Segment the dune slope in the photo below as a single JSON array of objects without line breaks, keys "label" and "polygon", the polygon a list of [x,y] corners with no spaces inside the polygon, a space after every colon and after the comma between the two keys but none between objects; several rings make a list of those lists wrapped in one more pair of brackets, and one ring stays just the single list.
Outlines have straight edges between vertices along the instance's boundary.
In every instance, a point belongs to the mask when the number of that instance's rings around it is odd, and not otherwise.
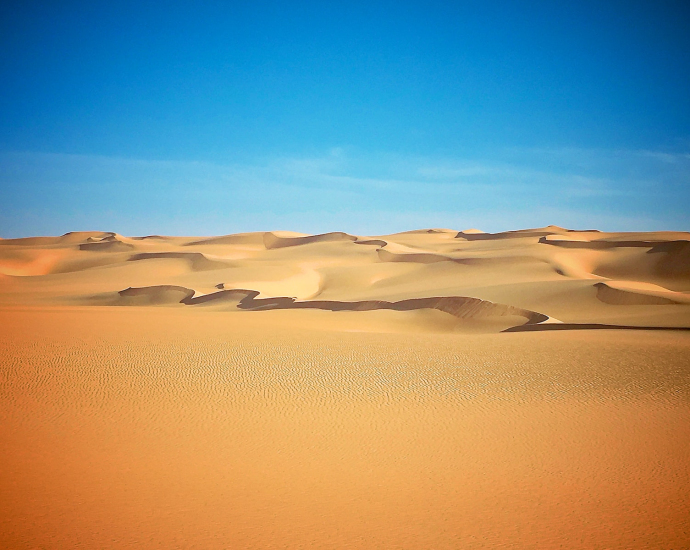
[{"label": "dune slope", "polygon": [[[690,234],[677,232],[639,233],[611,233],[567,230],[556,226],[494,234],[471,230],[428,229],[382,236],[357,236],[339,232],[311,235],[278,231],[198,238],[153,236],[127,238],[116,233],[83,232],[54,237],[0,240],[0,275],[5,275],[0,304],[149,305],[221,307],[236,312],[279,307],[290,309],[320,308],[336,313],[378,309],[402,311],[434,310],[465,321],[433,323],[419,329],[449,331],[495,331],[499,325],[481,325],[480,318],[511,312],[511,325],[550,323],[647,327],[690,328]],[[178,301],[167,291],[153,291],[134,299],[129,288],[181,286],[185,291]],[[474,300],[484,304],[481,314],[461,315],[452,303],[469,303]],[[235,289],[255,292],[252,302],[229,300],[218,289],[229,291]],[[427,323],[429,316],[409,316],[412,324]],[[381,326],[376,329],[394,331],[398,328]]]}]

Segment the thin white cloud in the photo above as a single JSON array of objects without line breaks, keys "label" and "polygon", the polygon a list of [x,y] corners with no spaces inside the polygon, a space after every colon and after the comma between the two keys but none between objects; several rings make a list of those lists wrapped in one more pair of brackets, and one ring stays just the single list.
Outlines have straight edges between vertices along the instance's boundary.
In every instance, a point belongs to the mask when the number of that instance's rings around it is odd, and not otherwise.
[{"label": "thin white cloud", "polygon": [[408,157],[392,155],[360,155],[335,147],[319,157],[282,157],[254,163],[225,164],[201,161],[147,160],[99,156],[0,152],[0,184],[5,198],[0,207],[0,236],[32,235],[39,231],[53,233],[87,227],[111,228],[124,233],[210,234],[281,227],[308,232],[343,230],[371,234],[426,227],[480,228],[491,231],[550,224],[616,230],[689,229],[690,156],[684,153],[563,149],[516,149],[503,151],[496,159],[463,159]]}]

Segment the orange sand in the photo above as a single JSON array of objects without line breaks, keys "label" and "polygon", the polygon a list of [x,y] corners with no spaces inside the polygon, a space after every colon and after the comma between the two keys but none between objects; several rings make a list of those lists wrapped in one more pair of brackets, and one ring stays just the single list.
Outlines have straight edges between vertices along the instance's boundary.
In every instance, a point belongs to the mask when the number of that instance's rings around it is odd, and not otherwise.
[{"label": "orange sand", "polygon": [[493,235],[439,230],[384,236],[249,234],[210,238],[129,238],[98,232],[0,242],[0,548],[682,548],[690,547],[690,336],[690,324],[689,234],[609,234],[549,228]]}]

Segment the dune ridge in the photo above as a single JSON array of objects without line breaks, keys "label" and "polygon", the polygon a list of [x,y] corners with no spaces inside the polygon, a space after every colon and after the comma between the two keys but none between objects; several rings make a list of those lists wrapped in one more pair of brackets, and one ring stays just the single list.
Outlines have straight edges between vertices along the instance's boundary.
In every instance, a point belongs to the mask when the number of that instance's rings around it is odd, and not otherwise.
[{"label": "dune ridge", "polygon": [[574,239],[556,238],[552,235],[548,235],[540,238],[539,243],[568,248],[575,248],[597,250],[616,248],[620,247],[627,248],[652,248],[662,241],[626,240],[617,241],[609,240],[596,240]]},{"label": "dune ridge", "polygon": [[549,317],[540,313],[470,297],[456,296],[440,296],[409,299],[393,302],[382,300],[341,301],[323,300],[311,300],[299,301],[291,297],[281,297],[259,298],[259,291],[237,288],[220,290],[198,296],[193,289],[172,285],[157,285],[148,287],[130,288],[119,291],[119,295],[127,299],[131,297],[145,298],[136,302],[131,301],[124,303],[177,304],[193,305],[225,302],[229,300],[237,301],[237,309],[253,311],[284,309],[316,309],[328,311],[368,311],[379,310],[410,311],[422,309],[435,309],[461,319],[478,319],[489,317],[519,316],[524,318],[527,324],[536,324],[548,321]]},{"label": "dune ridge", "polygon": [[614,305],[656,305],[679,304],[690,304],[690,296],[679,292],[674,292],[656,285],[646,284],[632,284],[624,282],[614,281],[600,282],[594,285],[597,289],[597,298],[603,302]]},{"label": "dune ridge", "polygon": [[221,245],[263,245],[265,232],[256,232],[254,233],[244,233],[232,235],[227,235],[194,240],[185,244],[185,246]]},{"label": "dune ridge", "polygon": [[256,232],[204,237],[168,237],[161,235],[126,237],[114,232],[73,232],[61,236],[2,240],[0,244],[0,271],[4,282],[0,294],[0,303],[112,305],[196,305],[229,307],[235,311],[314,310],[337,312],[392,311],[425,330],[433,330],[429,316],[404,313],[435,310],[463,321],[452,330],[467,330],[474,322],[478,328],[487,317],[516,325],[561,322],[564,326],[585,325],[690,327],[690,232],[621,233],[571,230],[556,226],[540,228],[486,234],[477,230],[423,229],[378,236],[359,236],[337,231],[313,235],[281,231]]},{"label": "dune ridge", "polygon": [[343,232],[333,232],[315,235],[299,237],[286,237],[280,236],[274,232],[268,232],[263,234],[263,241],[267,249],[272,249],[289,247],[315,243],[327,242],[356,241],[357,237],[348,234]]},{"label": "dune ridge", "polygon": [[542,238],[554,234],[561,234],[567,232],[568,230],[555,226],[549,226],[542,229],[533,229],[509,231],[496,233],[491,233],[477,232],[477,230],[471,230],[466,232],[462,231],[457,232],[455,238],[460,238],[471,241],[498,240],[531,237],[538,237]]}]

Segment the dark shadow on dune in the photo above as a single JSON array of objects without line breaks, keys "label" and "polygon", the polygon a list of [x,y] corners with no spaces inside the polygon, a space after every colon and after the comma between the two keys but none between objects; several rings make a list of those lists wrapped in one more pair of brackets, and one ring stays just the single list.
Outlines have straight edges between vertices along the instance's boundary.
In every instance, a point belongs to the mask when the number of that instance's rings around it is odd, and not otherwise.
[{"label": "dark shadow on dune", "polygon": [[146,287],[131,287],[118,292],[119,296],[124,299],[123,305],[130,303],[137,305],[159,305],[181,303],[194,295],[194,290],[185,287],[174,285],[158,285]]},{"label": "dark shadow on dune", "polygon": [[652,248],[659,244],[659,241],[642,241],[644,240],[614,241],[601,240],[593,241],[579,241],[557,240],[550,240],[545,237],[541,237],[538,243],[546,244],[563,248],[580,249],[599,250],[628,247],[639,248]]},{"label": "dark shadow on dune", "polygon": [[[196,305],[212,303],[217,303],[226,301],[239,302],[237,307],[243,309],[279,309],[279,305],[290,304],[294,302],[294,298],[283,297],[254,300],[252,299],[260,293],[256,291],[244,289],[224,289],[219,291],[204,295],[194,297],[190,296],[183,299],[180,303],[187,305]],[[242,307],[241,304],[246,303],[248,299],[255,307]],[[265,301],[269,307],[262,307]]]},{"label": "dark shadow on dune", "polygon": [[597,297],[601,302],[613,305],[678,305],[683,303],[664,297],[655,295],[615,288],[610,286],[602,282],[593,285],[597,290]]},{"label": "dark shadow on dune", "polygon": [[274,298],[257,299],[259,292],[242,290],[248,294],[238,304],[238,308],[248,310],[289,309],[317,309],[329,311],[364,311],[381,310],[410,311],[422,309],[435,309],[463,319],[514,315],[524,317],[528,323],[539,323],[547,320],[548,316],[532,311],[507,305],[495,303],[475,298],[458,296],[417,298],[392,302],[381,300],[369,300],[348,302],[344,301],[297,301],[293,298],[282,297]]},{"label": "dark shadow on dune", "polygon": [[417,298],[392,302],[381,300],[368,300],[348,302],[344,301],[299,301],[291,297],[258,298],[259,292],[254,290],[240,289],[226,289],[200,296],[194,296],[194,290],[184,287],[172,285],[160,285],[151,287],[131,288],[120,291],[119,295],[123,297],[144,297],[146,301],[156,304],[166,304],[178,303],[189,305],[220,303],[227,301],[237,302],[237,308],[249,311],[288,309],[316,309],[328,311],[366,311],[381,310],[410,311],[424,309],[435,309],[452,315],[460,319],[478,319],[490,317],[519,316],[525,318],[527,324],[540,323],[548,320],[548,316],[540,313],[512,306],[469,297],[456,296]]},{"label": "dark shadow on dune", "polygon": [[690,241],[680,240],[656,243],[647,253],[650,254],[658,255],[659,259],[656,268],[657,273],[668,276],[677,277],[686,277],[690,276]]},{"label": "dark shadow on dune", "polygon": [[502,331],[503,332],[555,331],[572,330],[650,330],[658,331],[660,330],[673,331],[690,331],[690,327],[671,327],[649,326],[612,325],[593,323],[562,323],[532,324],[528,324],[511,327]]},{"label": "dark shadow on dune", "polygon": [[669,241],[656,243],[652,249],[648,252],[649,254],[665,252],[666,253],[682,254],[690,257],[690,241],[684,240],[677,240],[673,241]]},{"label": "dark shadow on dune", "polygon": [[540,237],[540,243],[546,236],[568,233],[600,233],[600,230],[577,230],[567,229],[556,226],[550,226],[545,228],[510,231],[495,233],[466,233],[461,231],[456,234],[455,238],[462,238],[468,241],[497,240],[532,237]]},{"label": "dark shadow on dune", "polygon": [[386,241],[377,239],[371,239],[367,240],[355,241],[355,244],[366,245],[371,245],[376,246],[383,247],[387,246],[388,243]]}]

